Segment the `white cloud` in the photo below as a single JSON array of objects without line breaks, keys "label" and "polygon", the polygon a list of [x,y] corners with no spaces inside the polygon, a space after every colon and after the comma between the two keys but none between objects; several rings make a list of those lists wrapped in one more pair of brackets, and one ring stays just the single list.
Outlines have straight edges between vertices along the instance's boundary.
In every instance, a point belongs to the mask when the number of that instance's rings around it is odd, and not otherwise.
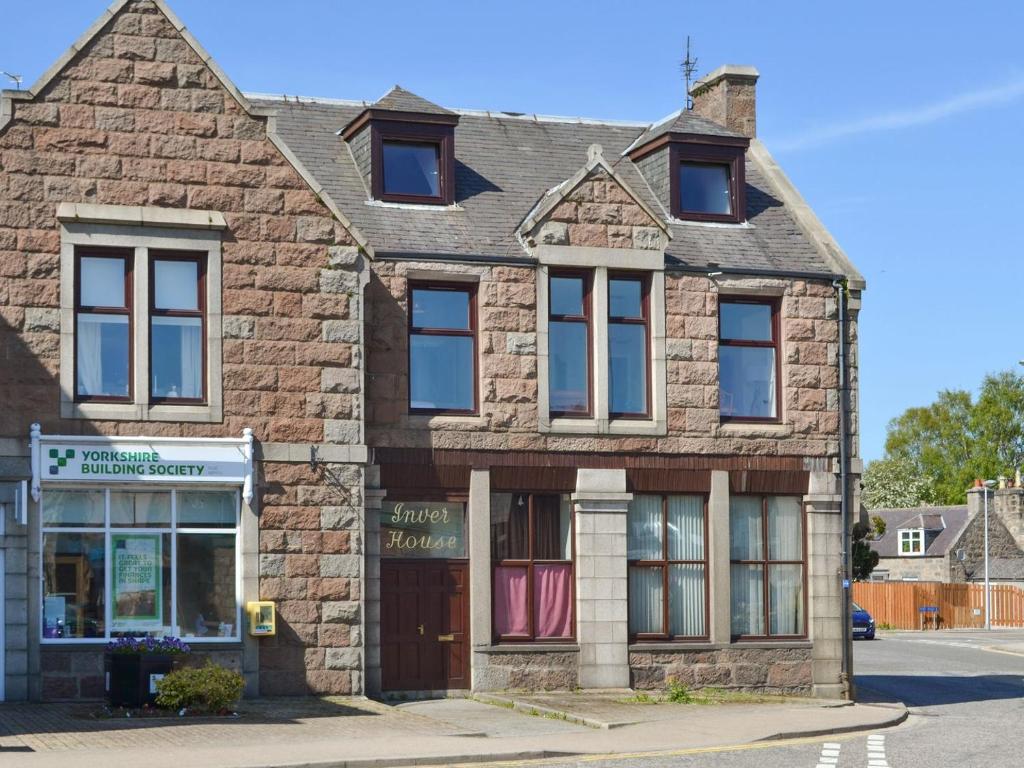
[{"label": "white cloud", "polygon": [[962,93],[941,101],[911,108],[813,128],[780,141],[771,143],[772,150],[777,153],[808,149],[835,142],[845,138],[869,133],[891,131],[937,122],[952,116],[1014,101],[1024,96],[1024,75],[1013,80],[991,88]]}]

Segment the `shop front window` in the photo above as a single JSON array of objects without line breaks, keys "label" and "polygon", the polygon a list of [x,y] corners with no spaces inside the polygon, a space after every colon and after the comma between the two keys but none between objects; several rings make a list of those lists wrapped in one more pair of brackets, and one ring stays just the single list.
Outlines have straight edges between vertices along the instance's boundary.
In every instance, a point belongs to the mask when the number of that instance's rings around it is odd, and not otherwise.
[{"label": "shop front window", "polygon": [[574,635],[573,618],[573,586],[572,505],[567,495],[500,493],[491,496],[491,540],[493,571],[493,633],[498,640],[519,641],[533,640],[546,641],[571,639]]},{"label": "shop front window", "polygon": [[134,491],[118,489],[44,490],[42,497],[42,637],[45,643],[102,640],[125,636],[179,636],[189,642],[238,640],[240,635],[240,603],[238,583],[238,492],[231,490],[179,491]]}]

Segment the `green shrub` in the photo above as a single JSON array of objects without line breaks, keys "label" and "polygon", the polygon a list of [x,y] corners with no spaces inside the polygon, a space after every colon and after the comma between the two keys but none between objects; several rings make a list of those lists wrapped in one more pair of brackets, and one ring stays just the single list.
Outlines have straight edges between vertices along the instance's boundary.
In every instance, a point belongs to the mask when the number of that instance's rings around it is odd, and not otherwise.
[{"label": "green shrub", "polygon": [[208,713],[218,713],[228,709],[238,701],[244,688],[243,676],[237,672],[216,665],[207,660],[206,666],[185,668],[173,671],[157,682],[157,692],[156,703],[158,707],[175,710],[185,709]]},{"label": "green shrub", "polygon": [[666,693],[666,698],[669,702],[676,703],[692,703],[693,699],[685,684],[673,679],[668,682]]}]

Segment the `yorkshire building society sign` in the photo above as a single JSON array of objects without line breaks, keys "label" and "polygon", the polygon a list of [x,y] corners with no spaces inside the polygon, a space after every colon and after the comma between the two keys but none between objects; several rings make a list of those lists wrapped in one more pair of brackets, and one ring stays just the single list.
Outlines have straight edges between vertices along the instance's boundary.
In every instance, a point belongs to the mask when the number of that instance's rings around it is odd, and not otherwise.
[{"label": "yorkshire building society sign", "polygon": [[252,455],[252,430],[245,429],[242,439],[226,438],[201,439],[173,438],[120,437],[113,438],[88,436],[80,437],[42,435],[34,424],[31,435],[32,445],[33,497],[38,498],[41,484],[55,482],[158,483],[210,483],[242,485],[247,502],[251,497]]}]

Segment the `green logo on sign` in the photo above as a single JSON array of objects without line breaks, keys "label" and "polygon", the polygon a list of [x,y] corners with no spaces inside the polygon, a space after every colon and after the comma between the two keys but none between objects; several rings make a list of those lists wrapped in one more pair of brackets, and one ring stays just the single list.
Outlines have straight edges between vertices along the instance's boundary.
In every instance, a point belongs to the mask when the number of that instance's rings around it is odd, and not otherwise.
[{"label": "green logo on sign", "polygon": [[54,447],[49,450],[49,458],[57,463],[49,465],[49,474],[54,475],[59,474],[59,468],[66,467],[69,459],[75,459],[75,449],[65,449],[62,456],[60,451]]}]

